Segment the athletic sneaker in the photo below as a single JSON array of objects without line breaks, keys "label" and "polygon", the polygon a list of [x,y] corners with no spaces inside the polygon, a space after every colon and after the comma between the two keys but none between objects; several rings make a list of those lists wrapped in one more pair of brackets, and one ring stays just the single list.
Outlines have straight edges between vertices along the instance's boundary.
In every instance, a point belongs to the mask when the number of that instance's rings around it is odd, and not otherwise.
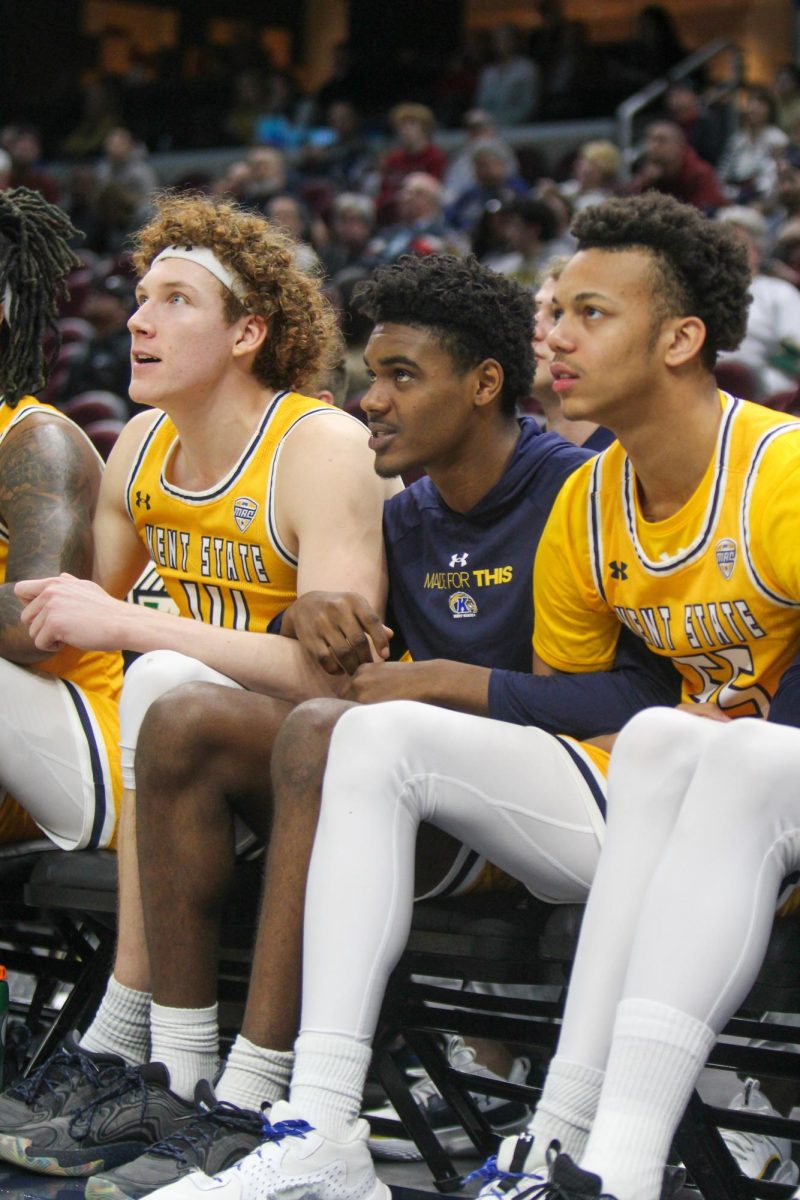
[{"label": "athletic sneaker", "polygon": [[27,1078],[19,1080],[0,1095],[0,1157],[6,1157],[4,1148],[11,1140],[15,1145],[18,1139],[35,1139],[41,1130],[48,1127],[54,1118],[74,1112],[92,1099],[104,1088],[120,1078],[126,1069],[126,1063],[116,1055],[95,1053],[80,1048],[73,1033],[65,1039],[63,1047],[52,1055]]},{"label": "athletic sneaker", "polygon": [[268,1123],[261,1112],[240,1108],[228,1102],[218,1102],[209,1084],[204,1079],[198,1083],[195,1093],[196,1112],[194,1117],[178,1130],[127,1164],[93,1176],[86,1182],[85,1200],[136,1200],[172,1183],[193,1171],[199,1171],[211,1176],[233,1165],[261,1143]]},{"label": "athletic sneaker", "polygon": [[151,1195],[159,1200],[202,1200],[208,1194],[215,1200],[265,1200],[269,1197],[280,1196],[282,1200],[355,1200],[392,1200],[389,1188],[377,1179],[367,1145],[368,1127],[365,1121],[359,1120],[348,1140],[340,1142],[325,1138],[285,1101],[279,1101],[272,1105],[269,1124],[265,1124],[264,1143],[226,1171],[212,1177],[196,1171]]},{"label": "athletic sneaker", "polygon": [[[475,1156],[475,1148],[453,1110],[446,1102],[427,1073],[423,1073],[421,1079],[411,1087],[410,1092],[424,1114],[445,1151],[452,1156]],[[530,1118],[530,1110],[524,1102],[476,1094],[474,1098],[478,1107],[497,1134],[508,1134],[524,1128]],[[421,1160],[422,1156],[413,1141],[403,1133],[393,1136],[371,1133],[368,1146],[374,1157],[389,1160]],[[449,1064],[460,1071],[491,1079],[503,1079],[477,1061],[476,1051],[459,1036],[453,1036],[448,1039],[447,1056]],[[530,1070],[530,1060],[519,1056],[513,1063],[507,1082],[525,1084]],[[399,1121],[398,1114],[391,1104],[364,1113],[368,1121],[377,1118]]]},{"label": "athletic sneaker", "polygon": [[[798,1166],[791,1158],[792,1149],[790,1140],[767,1135],[722,1129],[722,1136],[743,1174],[751,1178],[789,1184],[797,1183],[800,1173]],[[734,1110],[746,1110],[765,1115],[779,1115],[767,1098],[762,1094],[758,1080],[750,1078],[745,1081],[744,1090],[735,1096],[728,1107]]]},{"label": "athletic sneaker", "polygon": [[0,1155],[8,1161],[37,1172],[65,1176],[84,1176],[128,1162],[196,1116],[196,1107],[169,1091],[169,1073],[162,1063],[152,1063],[141,1067],[125,1067],[90,1095],[83,1095],[81,1104],[65,1110],[31,1132],[0,1135]]},{"label": "athletic sneaker", "polygon": [[[571,1200],[617,1200],[616,1196],[603,1190],[602,1179],[597,1175],[579,1168],[567,1154],[559,1153],[551,1166],[549,1182],[531,1186],[527,1190],[517,1193],[521,1200]],[[668,1167],[665,1171],[660,1200],[670,1200],[686,1179],[683,1170]]]},{"label": "athletic sneaker", "polygon": [[509,1200],[526,1195],[530,1190],[545,1183],[549,1173],[549,1161],[534,1144],[534,1135],[527,1130],[517,1137],[506,1137],[501,1144],[496,1155],[491,1157],[477,1170],[467,1176],[467,1181],[480,1181],[482,1185],[478,1195],[485,1200]]}]

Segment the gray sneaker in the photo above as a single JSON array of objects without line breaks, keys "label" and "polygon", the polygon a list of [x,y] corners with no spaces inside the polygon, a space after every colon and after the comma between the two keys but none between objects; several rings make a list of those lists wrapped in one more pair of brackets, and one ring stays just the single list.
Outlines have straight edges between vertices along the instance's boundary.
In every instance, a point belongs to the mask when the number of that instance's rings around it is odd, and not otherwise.
[{"label": "gray sneaker", "polygon": [[233,1165],[262,1142],[266,1125],[265,1119],[260,1112],[240,1108],[230,1103],[217,1101],[209,1084],[204,1080],[198,1083],[195,1094],[196,1112],[194,1118],[181,1127],[179,1131],[152,1146],[147,1152],[125,1165],[91,1177],[87,1182],[85,1192],[86,1200],[136,1200],[195,1171],[211,1176]]},{"label": "gray sneaker", "polygon": [[116,1055],[92,1053],[78,1046],[74,1033],[65,1039],[63,1048],[54,1053],[28,1077],[17,1081],[0,1095],[0,1139],[33,1138],[55,1118],[75,1111],[90,1101],[100,1090],[121,1077],[125,1070],[125,1062]]},{"label": "gray sneaker", "polygon": [[63,1176],[86,1176],[126,1163],[144,1153],[150,1146],[171,1134],[196,1115],[196,1107],[169,1091],[169,1073],[162,1063],[151,1063],[141,1067],[125,1067],[91,1094],[81,1096],[82,1102],[41,1123],[32,1131],[0,1134],[0,1157],[19,1166],[41,1173]]}]

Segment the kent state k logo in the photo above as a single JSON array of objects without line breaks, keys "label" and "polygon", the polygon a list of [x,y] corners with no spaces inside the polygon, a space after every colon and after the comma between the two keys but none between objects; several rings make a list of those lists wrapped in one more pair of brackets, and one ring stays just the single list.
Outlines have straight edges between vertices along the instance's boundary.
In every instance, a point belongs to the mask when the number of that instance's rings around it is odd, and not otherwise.
[{"label": "kent state k logo", "polygon": [[137,508],[144,506],[146,511],[150,511],[151,505],[150,500],[150,496],[147,492],[143,497],[141,491],[137,490],[135,504]]},{"label": "kent state k logo", "polygon": [[609,565],[612,575],[612,579],[625,581],[628,578],[627,571],[628,564],[624,562],[611,561]]}]

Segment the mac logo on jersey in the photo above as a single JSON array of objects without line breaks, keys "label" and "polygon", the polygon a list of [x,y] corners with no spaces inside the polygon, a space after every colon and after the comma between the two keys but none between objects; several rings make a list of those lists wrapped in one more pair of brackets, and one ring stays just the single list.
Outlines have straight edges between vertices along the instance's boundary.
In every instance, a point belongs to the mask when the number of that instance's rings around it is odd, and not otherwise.
[{"label": "mac logo on jersey", "polygon": [[453,554],[449,562],[449,567],[452,569],[458,566],[465,567],[469,557],[469,553],[465,553],[459,554]]},{"label": "mac logo on jersey", "polygon": [[730,579],[735,565],[737,552],[736,544],[734,540],[726,538],[721,540],[716,544],[715,551],[716,560],[719,568],[725,579]]},{"label": "mac logo on jersey", "polygon": [[251,499],[246,497],[239,497],[234,502],[234,518],[239,529],[242,533],[249,527],[258,509],[258,505]]},{"label": "mac logo on jersey", "polygon": [[470,618],[476,616],[478,612],[478,607],[474,597],[464,591],[459,591],[452,594],[449,598],[449,607],[454,619]]}]

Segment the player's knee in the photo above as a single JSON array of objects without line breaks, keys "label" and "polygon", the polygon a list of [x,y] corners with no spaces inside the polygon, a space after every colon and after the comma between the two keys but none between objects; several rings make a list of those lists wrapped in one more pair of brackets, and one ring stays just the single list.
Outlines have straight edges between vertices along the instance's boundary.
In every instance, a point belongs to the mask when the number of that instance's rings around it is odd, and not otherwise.
[{"label": "player's knee", "polygon": [[191,682],[174,687],[151,702],[142,719],[135,753],[135,777],[138,802],[145,805],[152,794],[161,804],[177,799],[182,788],[204,771],[208,756],[214,749],[216,726],[216,705],[225,701],[214,684]]},{"label": "player's knee", "polygon": [[120,703],[120,739],[123,747],[135,748],[141,726],[149,707],[161,697],[182,684],[196,680],[200,671],[206,670],[197,660],[170,650],[161,650],[144,654],[134,661],[126,672]]},{"label": "player's knee", "polygon": [[[614,746],[609,769],[609,785],[612,796],[632,795],[631,783],[640,777],[651,780],[655,769],[664,777],[678,774],[689,779],[694,771],[709,740],[722,729],[722,725],[681,711],[664,707],[654,707],[641,712],[625,725]],[[647,793],[647,789],[635,789],[636,795],[631,797],[638,805]]]},{"label": "player's knee", "polygon": [[340,718],[351,706],[347,702],[326,698],[308,700],[296,708],[286,717],[276,738],[271,761],[271,771],[276,805],[280,804],[288,797],[300,797],[315,785],[321,784],[333,731]]},{"label": "player's knee", "polygon": [[354,707],[342,716],[332,735],[325,781],[332,781],[337,794],[345,795],[351,787],[377,795],[396,793],[398,781],[407,777],[412,759],[425,760],[425,748],[431,737],[431,712],[428,706],[408,701],[393,701],[380,704]]}]

